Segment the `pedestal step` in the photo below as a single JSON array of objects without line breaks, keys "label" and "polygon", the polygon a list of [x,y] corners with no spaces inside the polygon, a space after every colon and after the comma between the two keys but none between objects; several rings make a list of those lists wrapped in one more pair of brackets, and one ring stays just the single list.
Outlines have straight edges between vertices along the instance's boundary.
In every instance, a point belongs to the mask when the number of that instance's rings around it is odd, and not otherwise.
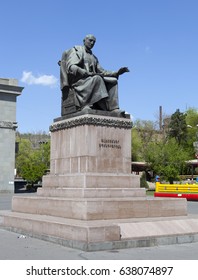
[{"label": "pedestal step", "polygon": [[107,223],[99,222],[92,221],[92,222],[77,220],[63,218],[51,216],[21,213],[5,211],[0,211],[0,215],[3,216],[3,226],[11,229],[16,231],[17,229],[30,234],[31,235],[37,234],[41,236],[44,235],[61,238],[66,240],[70,240],[89,243],[90,242],[95,242],[113,240],[120,240],[120,227],[112,224],[108,225]]},{"label": "pedestal step", "polygon": [[198,219],[186,217],[180,218],[180,217],[176,219],[172,219],[166,220],[168,219],[163,218],[160,220],[154,220],[140,221],[136,223],[132,223],[128,222],[118,223],[118,225],[120,228],[121,235],[122,239],[141,238],[156,236],[163,236],[189,234],[194,233],[198,233]]},{"label": "pedestal step", "polygon": [[146,195],[146,190],[143,188],[124,188],[120,189],[116,188],[89,188],[91,189],[83,188],[56,188],[50,187],[52,188],[38,188],[37,191],[37,195],[39,196],[43,196],[47,197],[47,196],[51,197],[80,198],[111,198],[115,197],[119,198],[128,197],[145,197]]},{"label": "pedestal step", "polygon": [[55,175],[51,174],[43,176],[43,188],[59,187],[66,188],[89,188],[87,189],[94,188],[139,188],[140,186],[140,178],[138,175],[130,174],[105,173],[74,173],[72,174],[57,174]]},{"label": "pedestal step", "polygon": [[158,218],[110,220],[88,221],[76,220],[50,216],[31,214],[19,213],[7,211],[0,211],[0,225],[7,229],[34,237],[53,242],[66,246],[76,248],[87,251],[105,250],[149,246],[163,245],[193,242],[198,242],[198,218],[193,216],[164,218],[162,217]]},{"label": "pedestal step", "polygon": [[178,216],[187,214],[187,207],[185,199],[168,199],[164,198],[154,199],[149,199],[141,197],[107,198],[77,198],[45,197],[38,196],[36,197],[14,196],[12,203],[12,210],[16,212],[45,215],[84,220],[95,220],[118,219],[142,217],[155,217]]}]

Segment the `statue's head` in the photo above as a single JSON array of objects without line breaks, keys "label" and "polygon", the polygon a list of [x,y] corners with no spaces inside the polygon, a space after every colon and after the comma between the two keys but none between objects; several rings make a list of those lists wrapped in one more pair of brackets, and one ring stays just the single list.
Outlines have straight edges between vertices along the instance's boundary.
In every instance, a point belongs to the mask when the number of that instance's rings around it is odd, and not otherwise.
[{"label": "statue's head", "polygon": [[86,35],[83,41],[86,48],[88,49],[92,49],[96,41],[96,39],[94,35],[90,34]]}]

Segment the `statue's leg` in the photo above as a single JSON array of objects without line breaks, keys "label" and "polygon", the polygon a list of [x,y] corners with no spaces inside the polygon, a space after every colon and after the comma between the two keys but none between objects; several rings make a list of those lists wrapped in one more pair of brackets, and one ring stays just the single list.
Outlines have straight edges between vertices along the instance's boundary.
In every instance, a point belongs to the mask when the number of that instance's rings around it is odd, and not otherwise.
[{"label": "statue's leg", "polygon": [[[80,108],[84,108],[86,105],[91,106],[95,104],[108,97],[108,93],[103,78],[98,75],[96,75],[92,77],[90,76],[84,79],[82,79],[77,82],[73,85],[74,88],[76,93],[75,97],[76,99],[75,104],[79,104]],[[104,104],[99,105],[104,107]]]},{"label": "statue's leg", "polygon": [[104,98],[98,101],[98,102],[94,104],[94,108],[97,109],[101,110],[108,111],[108,103],[107,105],[108,101],[107,103],[107,98]]},{"label": "statue's leg", "polygon": [[116,78],[110,77],[106,77],[104,78],[106,86],[108,93],[107,104],[108,102],[108,110],[111,111],[117,109],[119,109],[118,91],[118,83]]}]

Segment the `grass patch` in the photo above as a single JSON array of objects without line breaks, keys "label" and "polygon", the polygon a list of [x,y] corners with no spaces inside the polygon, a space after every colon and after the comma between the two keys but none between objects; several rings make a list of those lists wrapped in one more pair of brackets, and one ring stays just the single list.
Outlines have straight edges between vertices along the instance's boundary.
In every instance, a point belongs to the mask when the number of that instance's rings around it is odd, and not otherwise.
[{"label": "grass patch", "polygon": [[146,193],[146,195],[150,196],[154,196],[154,192],[156,191],[152,190],[147,190]]}]

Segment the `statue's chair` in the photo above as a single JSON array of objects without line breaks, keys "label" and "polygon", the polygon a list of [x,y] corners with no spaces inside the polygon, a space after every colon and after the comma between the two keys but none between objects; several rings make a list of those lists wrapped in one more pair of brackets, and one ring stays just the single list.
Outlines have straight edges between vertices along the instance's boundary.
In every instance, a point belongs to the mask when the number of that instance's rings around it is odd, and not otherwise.
[{"label": "statue's chair", "polygon": [[75,93],[74,89],[72,89],[68,87],[64,87],[62,90],[61,108],[61,116],[63,116],[69,114],[75,113],[77,110],[76,105],[75,107],[74,97]]},{"label": "statue's chair", "polygon": [[66,71],[65,73],[66,66],[66,62],[68,51],[65,51],[62,56],[61,60],[57,63],[60,67],[60,79],[62,95],[61,104],[61,116],[62,116],[69,114],[74,113],[78,110],[77,109],[75,105],[75,91],[69,85],[68,77]]}]

